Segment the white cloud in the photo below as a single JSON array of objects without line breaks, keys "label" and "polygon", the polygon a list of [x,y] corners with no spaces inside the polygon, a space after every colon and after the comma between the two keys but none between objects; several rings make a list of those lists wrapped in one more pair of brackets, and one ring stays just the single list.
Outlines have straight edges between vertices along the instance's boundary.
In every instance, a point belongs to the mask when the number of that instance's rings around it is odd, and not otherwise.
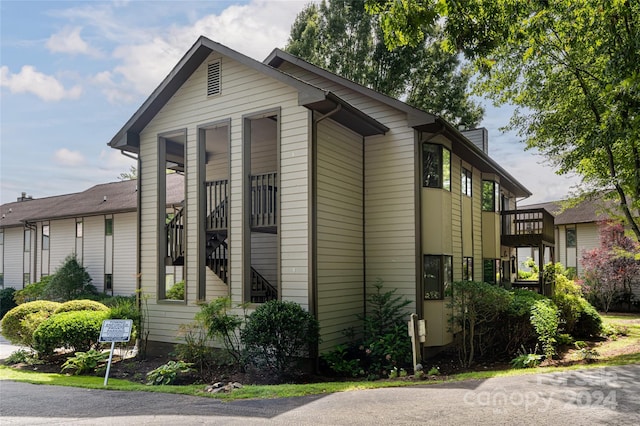
[{"label": "white cloud", "polygon": [[136,166],[136,161],[131,158],[122,155],[120,150],[112,149],[102,150],[99,156],[99,168],[110,172],[114,171],[119,172],[114,175],[115,176],[122,172],[129,171],[131,166]]},{"label": "white cloud", "polygon": [[79,86],[75,86],[68,90],[54,77],[38,72],[35,67],[28,65],[24,65],[19,73],[12,74],[7,66],[0,67],[0,86],[8,87],[11,93],[31,93],[46,101],[58,101],[64,99],[78,99],[82,93],[82,88]]},{"label": "white cloud", "polygon": [[66,148],[62,148],[55,151],[53,158],[54,163],[61,166],[80,166],[86,164],[86,159],[80,151],[72,151]]},{"label": "white cloud", "polygon": [[46,42],[46,46],[52,53],[82,54],[94,56],[99,56],[99,54],[96,50],[91,48],[88,43],[83,40],[80,34],[82,29],[79,27],[71,28],[73,27],[65,27],[59,32],[51,36]]}]

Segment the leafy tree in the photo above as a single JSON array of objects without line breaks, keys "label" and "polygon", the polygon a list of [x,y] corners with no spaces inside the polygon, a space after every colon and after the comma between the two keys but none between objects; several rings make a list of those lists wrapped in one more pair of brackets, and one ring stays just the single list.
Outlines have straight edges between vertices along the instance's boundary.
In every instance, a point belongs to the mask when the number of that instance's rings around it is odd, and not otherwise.
[{"label": "leafy tree", "polygon": [[86,296],[92,294],[97,294],[97,290],[91,283],[92,279],[84,267],[80,265],[74,253],[66,258],[63,264],[55,273],[49,281],[46,290],[47,296],[53,300],[66,301],[76,299],[82,296]]},{"label": "leafy tree", "polygon": [[135,166],[130,166],[129,171],[120,173],[121,174],[117,177],[119,181],[133,180],[137,179],[137,167]]},{"label": "leafy tree", "polygon": [[467,89],[471,75],[469,67],[462,64],[457,54],[446,51],[442,46],[442,33],[438,27],[428,33],[414,46],[402,46],[390,52],[384,44],[382,28],[374,18],[365,11],[365,0],[324,0],[318,5],[312,3],[299,13],[292,27],[286,51],[362,85],[396,98],[404,97],[410,105],[441,116],[453,123],[474,127],[482,118],[484,110],[469,97]]},{"label": "leafy tree", "polygon": [[604,222],[600,228],[600,247],[587,251],[582,256],[582,263],[584,267],[584,277],[588,293],[601,304],[604,311],[608,312],[615,296],[622,294],[632,294],[632,287],[640,284],[640,259],[635,257],[640,253],[640,244],[624,235],[624,229],[621,224]]},{"label": "leafy tree", "polygon": [[507,0],[484,0],[423,2],[419,0],[387,1],[367,0],[368,12],[378,15],[388,47],[420,45],[424,36],[442,24],[450,51],[460,51],[473,60],[479,73],[478,87],[498,104],[511,103],[518,107],[509,125],[526,138],[528,148],[536,148],[559,168],[559,174],[578,172],[583,178],[583,190],[590,191],[612,188],[624,218],[640,242],[640,84],[640,47],[640,2],[629,0],[606,2],[591,0],[525,1]]}]

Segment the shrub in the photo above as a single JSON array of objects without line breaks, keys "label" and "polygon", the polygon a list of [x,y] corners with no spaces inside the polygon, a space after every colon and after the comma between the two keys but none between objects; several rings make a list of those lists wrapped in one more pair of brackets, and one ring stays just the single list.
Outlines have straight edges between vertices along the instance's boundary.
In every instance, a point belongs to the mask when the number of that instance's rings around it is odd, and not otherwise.
[{"label": "shrub", "polygon": [[141,330],[142,313],[137,304],[136,297],[134,296],[115,296],[103,301],[103,302],[109,309],[109,319],[131,319],[133,322],[133,328],[131,331],[131,340],[134,341],[138,336],[138,331]]},{"label": "shrub", "polygon": [[53,312],[56,314],[64,312],[89,310],[87,311],[109,311],[108,307],[101,303],[93,300],[79,299],[81,300],[71,300],[63,303]]},{"label": "shrub", "polygon": [[531,312],[531,322],[535,330],[545,356],[550,359],[555,353],[556,337],[558,332],[559,318],[559,313],[557,308],[550,299],[543,299],[535,302]]},{"label": "shrub", "polygon": [[208,338],[215,339],[221,342],[228,353],[235,361],[236,365],[240,365],[241,361],[242,345],[239,336],[239,330],[245,319],[230,312],[231,302],[228,297],[218,298],[207,304],[202,304],[200,312],[196,314],[196,323],[198,323],[206,330]]},{"label": "shrub", "polygon": [[536,353],[538,348],[537,347],[531,352],[529,352],[522,346],[518,353],[518,355],[513,359],[510,362],[513,368],[521,369],[526,368],[533,368],[538,367],[543,357],[542,355]]},{"label": "shrub", "polygon": [[147,374],[147,385],[167,385],[172,384],[180,373],[188,373],[192,371],[190,364],[182,361],[170,361],[165,364],[158,367]]},{"label": "shrub", "polygon": [[594,307],[588,302],[582,298],[581,305],[581,311],[580,316],[575,326],[574,335],[578,337],[590,337],[599,335],[602,331],[602,319]]},{"label": "shrub", "polygon": [[537,293],[528,290],[518,289],[510,291],[510,300],[505,312],[501,314],[492,330],[494,345],[486,348],[492,353],[498,356],[504,355],[511,356],[524,346],[531,347],[535,345],[537,341],[536,333],[531,322],[531,311],[536,301],[545,299],[545,297]]},{"label": "shrub", "polygon": [[305,311],[297,303],[277,300],[271,300],[258,307],[253,313],[248,316],[246,326],[241,332],[242,341],[245,345],[248,362],[259,368],[265,368],[276,374],[279,379],[296,373],[294,370],[300,358],[308,355],[311,346],[319,343],[319,326],[317,320],[309,313]]},{"label": "shrub", "polygon": [[104,311],[72,311],[68,312],[63,312],[52,316],[42,323],[35,331],[33,335],[34,343],[34,348],[39,354],[44,356],[51,355],[56,348],[68,348],[77,351],[87,351],[97,344],[103,320],[108,318],[108,312]]},{"label": "shrub", "polygon": [[72,370],[74,375],[79,375],[94,372],[98,366],[100,362],[104,361],[109,357],[109,353],[92,349],[86,352],[76,352],[74,356],[68,357],[66,361],[62,366],[61,371]]},{"label": "shrub", "polygon": [[39,282],[27,284],[23,289],[16,291],[14,299],[17,304],[22,304],[28,302],[37,300],[46,299],[48,286],[52,276],[43,276]]},{"label": "shrub", "polygon": [[166,293],[166,297],[167,299],[176,300],[184,300],[185,292],[185,282],[183,281],[179,281],[174,284]]},{"label": "shrub", "polygon": [[7,312],[17,306],[16,302],[14,300],[15,289],[10,287],[0,290],[0,321]]},{"label": "shrub", "polygon": [[2,319],[2,333],[12,344],[32,346],[33,341],[33,333],[38,326],[51,315],[60,305],[60,303],[42,300],[40,301],[34,301],[21,304],[9,311]]},{"label": "shrub", "polygon": [[[184,343],[180,343],[175,346],[174,354],[176,358],[192,365],[194,370],[202,381],[207,382],[214,378],[214,370],[216,366],[225,363],[221,358],[217,356],[213,348],[209,345],[210,341],[208,337],[207,331],[203,328],[201,323],[195,322],[194,323],[180,326],[179,333],[184,338]],[[226,364],[232,364],[232,362],[227,361]]]},{"label": "shrub", "polygon": [[40,364],[44,362],[37,358],[36,354],[29,350],[22,349],[18,349],[10,354],[4,361],[5,364],[10,365],[18,364],[22,363],[30,365]]},{"label": "shrub", "polygon": [[53,274],[48,284],[46,292],[49,298],[53,300],[66,301],[76,299],[89,294],[97,294],[97,290],[91,283],[92,279],[84,267],[80,265],[74,253],[66,258],[62,266],[56,270],[55,274]]}]

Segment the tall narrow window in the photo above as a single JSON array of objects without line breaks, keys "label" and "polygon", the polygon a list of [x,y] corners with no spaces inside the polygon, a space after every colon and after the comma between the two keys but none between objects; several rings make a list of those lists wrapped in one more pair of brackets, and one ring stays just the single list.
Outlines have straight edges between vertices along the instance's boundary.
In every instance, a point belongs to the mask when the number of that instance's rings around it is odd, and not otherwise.
[{"label": "tall narrow window", "polygon": [[461,183],[462,187],[462,193],[470,197],[472,196],[472,172],[464,168],[462,170],[462,179]]},{"label": "tall narrow window", "polygon": [[113,275],[111,274],[105,274],[104,279],[104,288],[105,292],[112,292],[113,288]]},{"label": "tall narrow window", "polygon": [[499,211],[500,192],[499,189],[499,184],[493,181],[484,180],[482,190],[482,211],[497,212]]},{"label": "tall narrow window", "polygon": [[76,221],[76,238],[82,238],[83,236],[83,223],[81,219],[80,219]]},{"label": "tall narrow window", "polygon": [[4,245],[4,230],[2,229],[0,229],[0,246],[3,245]]},{"label": "tall narrow window", "polygon": [[24,232],[24,252],[30,252],[31,248],[31,230],[29,229],[25,229]]},{"label": "tall narrow window", "polygon": [[500,282],[500,259],[484,259],[483,264],[483,281],[487,283],[496,283]]},{"label": "tall narrow window", "polygon": [[567,228],[566,231],[566,246],[570,248],[574,248],[577,246],[576,229],[574,228]]},{"label": "tall narrow window", "polygon": [[108,236],[113,235],[113,218],[105,218],[105,235]]},{"label": "tall narrow window", "polygon": [[50,226],[48,225],[43,225],[42,228],[42,250],[49,250],[50,240],[49,242],[50,236]]},{"label": "tall narrow window", "polygon": [[462,270],[463,274],[463,280],[466,281],[473,281],[473,258],[471,257],[464,257],[463,260]]},{"label": "tall narrow window", "polygon": [[428,143],[423,143],[423,187],[440,188],[451,191],[451,154],[449,150],[441,145]]},{"label": "tall narrow window", "polygon": [[453,280],[452,256],[438,255],[424,255],[424,270],[423,274],[424,296],[425,300],[439,300],[443,299],[445,294]]}]

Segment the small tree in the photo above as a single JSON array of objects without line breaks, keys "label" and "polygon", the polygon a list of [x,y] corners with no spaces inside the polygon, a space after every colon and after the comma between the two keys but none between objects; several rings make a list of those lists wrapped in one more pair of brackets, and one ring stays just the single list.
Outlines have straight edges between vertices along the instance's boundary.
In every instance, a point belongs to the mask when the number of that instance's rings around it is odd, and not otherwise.
[{"label": "small tree", "polygon": [[591,296],[592,300],[596,301],[604,311],[608,312],[614,299],[617,295],[632,294],[632,286],[640,284],[640,260],[637,256],[640,251],[640,244],[625,235],[623,226],[619,223],[603,222],[600,226],[600,246],[585,252],[582,256],[582,263],[584,267],[583,277],[585,285],[583,290]]},{"label": "small tree", "polygon": [[84,267],[80,265],[75,254],[72,254],[67,257],[62,265],[51,278],[47,287],[47,294],[51,300],[67,301],[91,294],[97,294],[97,290],[91,283],[92,279]]}]

